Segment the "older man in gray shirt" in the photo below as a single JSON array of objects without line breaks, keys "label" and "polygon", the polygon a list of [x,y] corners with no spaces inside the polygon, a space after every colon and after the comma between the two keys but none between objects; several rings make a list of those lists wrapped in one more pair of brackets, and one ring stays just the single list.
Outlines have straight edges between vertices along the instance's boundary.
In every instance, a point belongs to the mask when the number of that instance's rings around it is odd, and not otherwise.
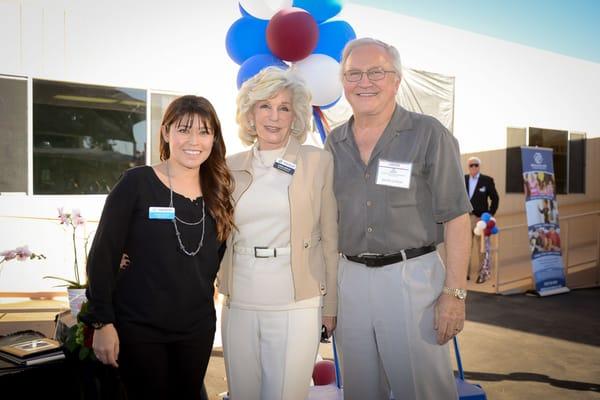
[{"label": "older man in gray shirt", "polygon": [[[397,104],[395,98],[401,79],[400,57],[394,47],[373,39],[365,38],[350,42],[344,50],[342,65],[344,91],[353,111],[353,117],[329,135],[326,147],[333,154],[335,163],[334,186],[339,212],[339,244],[342,257],[338,273],[339,301],[337,336],[341,356],[345,400],[389,399],[390,388],[396,399],[456,399],[457,393],[446,343],[463,328],[465,316],[466,272],[470,243],[469,214],[471,207],[465,191],[457,141],[436,119],[407,111]],[[437,225],[444,223],[447,258],[445,267],[435,249]]]}]

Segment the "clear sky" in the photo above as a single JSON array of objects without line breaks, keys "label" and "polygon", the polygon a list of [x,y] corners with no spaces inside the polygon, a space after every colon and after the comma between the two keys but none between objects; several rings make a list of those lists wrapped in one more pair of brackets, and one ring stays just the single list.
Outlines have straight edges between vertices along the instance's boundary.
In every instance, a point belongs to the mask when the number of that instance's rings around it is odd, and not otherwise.
[{"label": "clear sky", "polygon": [[375,7],[485,35],[594,62],[600,64],[600,0],[431,0],[345,0],[349,3]]}]

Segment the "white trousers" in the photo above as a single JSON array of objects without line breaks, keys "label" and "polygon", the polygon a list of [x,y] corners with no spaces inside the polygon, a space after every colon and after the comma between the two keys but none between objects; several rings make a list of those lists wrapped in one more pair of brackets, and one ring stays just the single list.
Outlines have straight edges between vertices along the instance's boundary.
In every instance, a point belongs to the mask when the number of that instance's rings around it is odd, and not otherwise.
[{"label": "white trousers", "polygon": [[319,345],[321,322],[321,309],[316,307],[281,311],[259,311],[223,306],[222,327],[224,355],[230,398],[232,400],[306,400]]},{"label": "white trousers", "polygon": [[404,262],[373,268],[341,258],[338,273],[338,319],[336,336],[342,367],[342,380],[345,400],[389,400],[390,388],[396,400],[457,400],[457,392],[447,345],[437,345],[434,327],[434,305],[441,292],[445,278],[445,269],[436,251]]}]

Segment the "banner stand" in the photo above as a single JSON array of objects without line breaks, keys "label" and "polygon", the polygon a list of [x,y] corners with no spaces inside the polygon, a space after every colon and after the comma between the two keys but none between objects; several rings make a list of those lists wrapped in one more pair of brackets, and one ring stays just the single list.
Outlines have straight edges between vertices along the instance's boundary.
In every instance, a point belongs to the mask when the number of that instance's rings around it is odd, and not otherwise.
[{"label": "banner stand", "polygon": [[521,147],[522,171],[525,195],[525,205],[528,229],[528,242],[531,254],[532,274],[536,294],[541,297],[570,292],[566,285],[566,275],[562,257],[558,207],[556,199],[556,183],[553,165],[553,148],[527,147]]}]

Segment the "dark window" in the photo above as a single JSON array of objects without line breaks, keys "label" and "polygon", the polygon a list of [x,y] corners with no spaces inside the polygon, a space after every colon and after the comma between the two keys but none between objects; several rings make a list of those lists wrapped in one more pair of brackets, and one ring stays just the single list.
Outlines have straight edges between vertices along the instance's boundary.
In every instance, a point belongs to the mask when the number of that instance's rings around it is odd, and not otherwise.
[{"label": "dark window", "polygon": [[520,146],[553,148],[553,161],[556,189],[556,194],[579,193],[585,193],[585,134],[579,133],[571,133],[570,140],[568,131],[537,128],[532,127],[528,128],[507,128],[506,193],[523,193],[523,184]]},{"label": "dark window", "polygon": [[524,191],[523,184],[521,154],[521,146],[526,146],[526,128],[507,128],[506,173],[506,193],[523,193]]},{"label": "dark window", "polygon": [[569,172],[568,189],[569,193],[585,193],[585,177],[586,155],[586,141],[585,134],[579,133],[571,133],[569,143]]},{"label": "dark window", "polygon": [[41,80],[33,80],[33,188],[35,194],[105,194],[110,190],[123,171],[134,166],[145,164],[147,131],[146,124],[146,90],[98,86]]},{"label": "dark window", "polygon": [[23,79],[4,77],[0,77],[0,188],[0,192],[27,192],[27,86],[27,81]]}]

